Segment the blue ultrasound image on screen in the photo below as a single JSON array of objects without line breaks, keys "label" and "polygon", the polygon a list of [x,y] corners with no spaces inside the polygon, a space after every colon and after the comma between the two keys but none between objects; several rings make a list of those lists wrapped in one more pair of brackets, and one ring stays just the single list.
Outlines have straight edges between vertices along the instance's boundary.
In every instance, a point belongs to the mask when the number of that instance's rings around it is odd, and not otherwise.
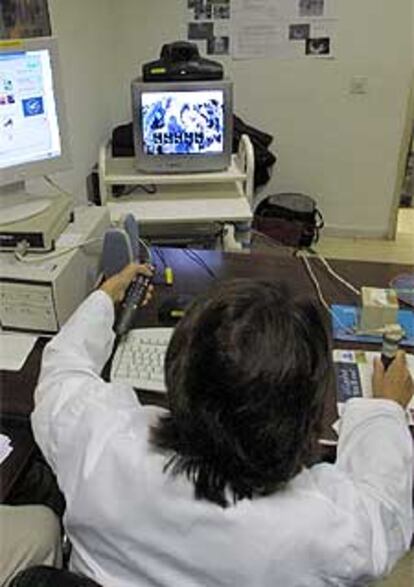
[{"label": "blue ultrasound image on screen", "polygon": [[224,145],[224,107],[223,92],[219,90],[183,91],[145,92],[142,96],[142,117],[143,149],[146,154],[160,155],[183,154],[223,153]]}]

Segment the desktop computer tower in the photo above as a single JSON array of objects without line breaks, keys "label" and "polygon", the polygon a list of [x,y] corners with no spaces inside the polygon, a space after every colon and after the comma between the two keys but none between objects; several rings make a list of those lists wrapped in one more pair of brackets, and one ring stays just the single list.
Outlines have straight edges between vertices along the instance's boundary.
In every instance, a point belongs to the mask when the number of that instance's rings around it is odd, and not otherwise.
[{"label": "desktop computer tower", "polygon": [[68,318],[95,286],[100,273],[100,263],[103,234],[110,224],[109,210],[105,207],[80,207],[74,209],[74,221],[69,224],[57,241],[55,253],[87,241],[94,241],[59,256],[50,256],[39,254],[27,255],[32,259],[37,257],[38,261],[34,263],[26,263],[18,260],[13,253],[0,253],[0,318],[2,329],[7,330],[37,332],[47,334],[55,334]]}]

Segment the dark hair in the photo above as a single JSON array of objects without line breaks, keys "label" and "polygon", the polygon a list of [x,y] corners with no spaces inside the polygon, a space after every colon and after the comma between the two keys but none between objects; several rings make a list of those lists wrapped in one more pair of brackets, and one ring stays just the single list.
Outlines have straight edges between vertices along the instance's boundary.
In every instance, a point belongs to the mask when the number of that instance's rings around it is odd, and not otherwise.
[{"label": "dark hair", "polygon": [[175,474],[185,473],[194,483],[196,497],[207,499],[224,507],[229,504],[226,495],[229,491],[233,501],[275,491],[297,474],[305,463],[315,436],[319,431],[325,392],[331,370],[331,362],[328,336],[315,305],[309,300],[295,298],[286,287],[266,281],[239,279],[219,284],[214,291],[193,303],[177,326],[170,343],[166,358],[166,382],[171,412],[160,419],[152,431],[152,442],[158,447],[173,452],[165,468]]}]

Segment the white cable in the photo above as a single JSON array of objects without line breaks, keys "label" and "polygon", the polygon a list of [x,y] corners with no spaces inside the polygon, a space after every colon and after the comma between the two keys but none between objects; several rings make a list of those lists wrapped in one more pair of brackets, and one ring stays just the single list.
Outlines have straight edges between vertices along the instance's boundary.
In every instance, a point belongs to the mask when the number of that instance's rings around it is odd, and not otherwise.
[{"label": "white cable", "polygon": [[322,293],[322,291],[318,281],[314,273],[306,256],[302,254],[297,255],[302,259],[310,278],[314,285],[317,292],[318,297],[322,305],[327,311],[337,322],[344,331],[349,333],[353,332],[349,327],[344,324],[336,313],[332,309],[326,301]]},{"label": "white cable", "polygon": [[325,299],[318,281],[312,269],[308,260],[305,255],[300,254],[299,256],[302,260],[308,273],[311,280],[312,281],[317,293],[320,302],[327,311],[331,313],[332,311],[329,305]]},{"label": "white cable", "polygon": [[361,295],[361,291],[354,286],[342,277],[335,271],[334,271],[325,258],[318,253],[316,253],[317,258],[319,259],[326,268],[329,273],[349,289],[354,293],[358,295]]},{"label": "white cable", "polygon": [[17,251],[14,252],[15,258],[24,263],[29,264],[37,263],[50,260],[69,253],[77,249],[88,245],[97,242],[102,242],[103,238],[93,238],[73,246],[61,248],[49,253],[27,257],[23,254]]},{"label": "white cable", "polygon": [[53,187],[60,193],[64,195],[68,196],[72,199],[73,199],[73,195],[69,192],[62,188],[53,180],[47,175],[44,175],[43,178],[49,185]]},{"label": "white cable", "polygon": [[138,238],[139,242],[143,245],[147,253],[148,259],[148,260],[152,265],[153,263],[153,256],[150,248],[146,242],[141,238]]}]

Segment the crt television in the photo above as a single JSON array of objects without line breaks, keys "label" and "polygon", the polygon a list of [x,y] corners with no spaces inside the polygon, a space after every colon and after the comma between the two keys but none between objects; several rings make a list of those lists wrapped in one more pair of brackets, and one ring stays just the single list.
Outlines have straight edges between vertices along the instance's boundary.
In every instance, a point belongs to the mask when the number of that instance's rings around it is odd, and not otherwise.
[{"label": "crt television", "polygon": [[[68,136],[60,74],[57,40],[51,37],[0,41],[0,204],[1,212],[9,212],[13,215],[13,203],[17,214],[29,213],[34,204],[44,207],[48,200],[37,200],[24,193],[24,183],[26,179],[37,177],[65,169],[69,166]],[[6,221],[3,213],[2,222]]]},{"label": "crt television", "polygon": [[143,82],[140,78],[132,81],[132,98],[134,141],[137,168],[142,172],[153,173],[187,173],[223,170],[230,165],[232,146],[232,83],[227,80],[208,81],[158,82]]}]

